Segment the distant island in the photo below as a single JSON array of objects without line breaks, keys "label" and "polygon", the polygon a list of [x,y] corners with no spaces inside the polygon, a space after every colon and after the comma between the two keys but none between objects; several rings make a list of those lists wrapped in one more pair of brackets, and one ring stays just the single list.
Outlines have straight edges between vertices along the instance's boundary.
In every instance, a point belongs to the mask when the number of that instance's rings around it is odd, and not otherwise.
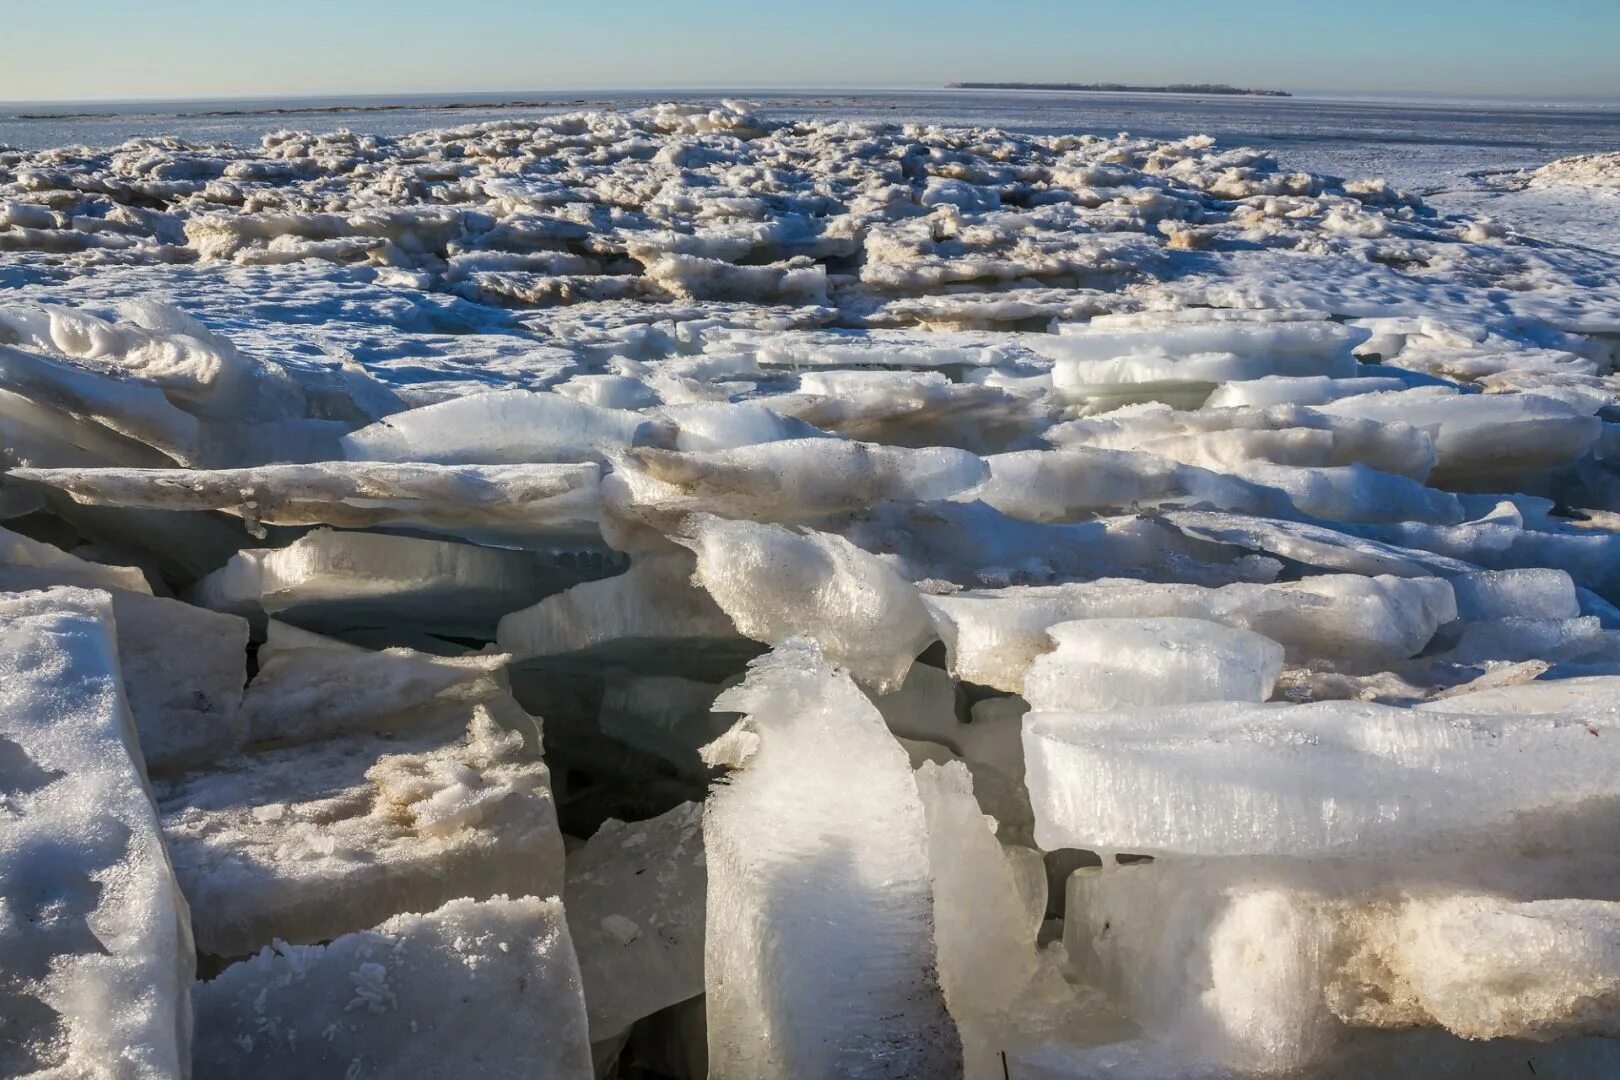
[{"label": "distant island", "polygon": [[1292,97],[1291,93],[1279,90],[1250,89],[1238,88],[1222,84],[1177,84],[1162,86],[1151,86],[1104,83],[1083,84],[1077,83],[993,82],[952,82],[947,84],[948,89],[1044,90],[1094,92],[1119,92],[1169,94]]}]

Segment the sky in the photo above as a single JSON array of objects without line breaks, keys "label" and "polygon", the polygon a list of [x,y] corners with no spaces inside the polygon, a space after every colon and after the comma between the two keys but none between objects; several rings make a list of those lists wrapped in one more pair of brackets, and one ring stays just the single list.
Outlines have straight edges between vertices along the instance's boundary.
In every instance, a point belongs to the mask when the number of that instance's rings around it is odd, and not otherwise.
[{"label": "sky", "polygon": [[1287,90],[1620,99],[1620,0],[1198,0],[792,0],[266,0],[0,0],[0,101],[94,101],[475,91],[939,86],[947,81],[1211,82]]}]

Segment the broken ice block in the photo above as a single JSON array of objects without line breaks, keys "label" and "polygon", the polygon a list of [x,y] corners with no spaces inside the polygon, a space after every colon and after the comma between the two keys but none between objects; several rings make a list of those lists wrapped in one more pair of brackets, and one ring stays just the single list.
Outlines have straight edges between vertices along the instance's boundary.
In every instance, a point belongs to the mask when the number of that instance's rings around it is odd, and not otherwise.
[{"label": "broken ice block", "polygon": [[708,515],[693,515],[684,542],[697,554],[696,582],[704,587],[745,636],[773,645],[803,634],[814,639],[826,657],[880,692],[899,687],[914,658],[935,638],[935,631],[915,587],[899,575],[885,558],[868,553],[836,535],[742,521],[728,521]]},{"label": "broken ice block", "polygon": [[55,546],[0,527],[0,588],[14,591],[58,585],[70,585],[88,589],[120,590],[151,595],[152,589],[144,573],[138,567],[110,565],[84,560]]},{"label": "broken ice block", "polygon": [[500,672],[508,658],[501,654],[440,657],[398,647],[376,652],[292,627],[273,619],[269,621],[267,642],[258,651],[258,671],[242,702],[244,735],[249,742],[306,742],[359,731],[423,729],[459,715],[464,723],[474,705],[505,694]]},{"label": "broken ice block", "polygon": [[[1144,1030],[1188,1057],[1247,1073],[1273,1074],[1320,1064],[1342,1054],[1353,1037],[1374,1048],[1384,1032],[1420,1027],[1441,1028],[1466,1038],[1551,1040],[1614,1032],[1620,1019],[1620,951],[1616,946],[1620,903],[1590,900],[1520,900],[1446,882],[1446,872],[1404,879],[1401,867],[1310,860],[1274,862],[1163,862],[1079,871],[1069,879],[1065,935],[1077,976],[1116,999]],[[1533,889],[1536,874],[1530,866],[1523,880]]]},{"label": "broken ice block", "polygon": [[1453,715],[1345,701],[1291,706],[1219,703],[1106,713],[1031,713],[1025,718],[1024,741],[1037,844],[1044,850],[1069,847],[1108,852],[1234,855],[1346,853],[1417,855],[1521,835],[1527,844],[1549,829],[1576,828],[1595,801],[1620,798],[1620,747],[1612,711],[1540,716]]},{"label": "broken ice block", "polygon": [[1449,578],[1456,600],[1459,620],[1480,620],[1510,618],[1573,619],[1582,614],[1574,583],[1567,571],[1551,569],[1516,569],[1460,574]]},{"label": "broken ice block", "polygon": [[74,584],[107,589],[115,616],[120,671],[146,766],[156,771],[196,766],[232,752],[242,743],[243,728],[238,713],[246,676],[247,621],[150,594],[150,587],[140,569],[87,562],[47,544],[0,529],[0,593]]},{"label": "broken ice block", "polygon": [[1526,475],[1569,464],[1586,452],[1601,434],[1602,422],[1588,411],[1554,398],[1529,393],[1462,395],[1445,386],[1394,392],[1373,393],[1340,399],[1318,406],[1325,413],[1389,422],[1403,422],[1433,430],[1438,458],[1432,478],[1435,483],[1485,491],[1526,490],[1522,487],[1502,487],[1504,481],[1520,485]]},{"label": "broken ice block", "polygon": [[1297,664],[1326,659],[1350,667],[1378,670],[1417,653],[1456,612],[1448,583],[1440,579],[1320,575],[1293,582],[1263,585],[1240,582],[1213,589],[1196,585],[1108,579],[1084,583],[970,591],[922,597],[946,645],[952,673],[962,680],[1020,693],[1029,664],[1052,647],[1046,630],[1060,622],[1101,618],[1195,618],[1257,633],[1282,645],[1289,660]]},{"label": "broken ice block", "polygon": [[1066,400],[1101,412],[1133,401],[1161,401],[1183,408],[1197,408],[1219,384],[1276,375],[1350,377],[1357,371],[1352,349],[1371,335],[1365,330],[1323,321],[1267,324],[1218,323],[1118,331],[1078,328],[1060,336],[1044,336],[1031,342],[1033,349],[1054,359],[1053,389]]},{"label": "broken ice block", "polygon": [[399,914],[377,927],[341,936],[327,945],[274,945],[196,987],[197,1034],[193,1057],[197,1076],[268,1080],[292,1077],[362,1076],[400,1080],[450,1073],[469,1080],[504,1080],[518,1076],[563,1080],[588,1080],[593,1075],[578,968],[561,901],[498,896],[484,901],[457,898],[426,914]]},{"label": "broken ice block", "polygon": [[617,457],[614,472],[604,484],[604,495],[611,503],[631,507],[641,513],[677,517],[695,509],[724,517],[773,522],[798,522],[891,500],[931,501],[956,495],[980,484],[990,474],[983,460],[965,451],[941,447],[910,449],[836,439],[816,438],[770,442],[711,452],[687,453],[653,449],[631,450]]},{"label": "broken ice block", "polygon": [[[54,412],[106,429],[138,445],[152,448],[183,465],[200,464],[200,433],[197,418],[175,407],[158,387],[133,379],[100,372],[67,361],[0,344],[0,387],[35,407],[33,411],[43,414]],[[63,430],[63,441],[70,441],[72,436]],[[112,463],[123,463],[126,458],[118,457]],[[35,463],[59,464],[56,460]],[[57,426],[43,420],[44,427]]]},{"label": "broken ice block", "polygon": [[9,476],[60,488],[79,503],[156,510],[224,510],[240,515],[251,529],[266,524],[295,525],[323,524],[348,528],[382,527],[414,530],[510,546],[530,546],[563,537],[593,537],[597,532],[599,466],[593,463],[570,465],[445,466],[415,463],[325,462],[218,470],[142,469],[14,469]]},{"label": "broken ice block", "polygon": [[247,954],[278,938],[297,943],[317,942],[376,924],[400,911],[429,910],[456,896],[555,894],[562,880],[562,847],[545,764],[524,750],[524,734],[501,728],[481,704],[464,734],[445,729],[393,738],[378,734],[355,735],[242,756],[159,787],[163,827],[181,884],[192,906],[198,949],[224,957]]},{"label": "broken ice block", "polygon": [[960,1032],[967,1080],[991,1080],[1003,1076],[1001,1055],[1057,1037],[1073,1037],[1084,1022],[1076,1001],[1053,958],[1037,950],[1037,934],[1045,909],[1044,870],[1038,900],[1027,894],[1017,857],[1001,847],[974,797],[973,784],[961,762],[943,766],[924,764],[915,777],[926,815],[940,981],[952,1016]]},{"label": "broken ice block", "polygon": [[598,572],[582,566],[567,566],[538,553],[493,549],[443,541],[371,533],[318,530],[283,548],[242,550],[225,566],[198,582],[187,598],[203,606],[260,619],[267,613],[315,629],[404,626],[453,636],[490,637],[500,617]]},{"label": "broken ice block", "polygon": [[696,563],[688,553],[678,551],[672,554],[638,555],[625,573],[598,581],[585,582],[501,619],[497,635],[498,646],[518,659],[587,655],[596,659],[631,665],[644,674],[699,675],[691,665],[694,653],[720,658],[723,667],[758,653],[758,646],[746,640],[707,592],[691,583]]},{"label": "broken ice block", "polygon": [[1292,516],[1293,505],[1283,493],[1231,475],[1187,465],[1148,453],[1082,447],[1051,451],[1032,450],[993,455],[985,459],[991,476],[973,495],[1017,520],[1048,522],[1072,522],[1110,513],[1164,506],[1201,506],[1256,515]]},{"label": "broken ice block", "polygon": [[568,854],[564,900],[583,982],[592,1043],[599,1043],[624,1033],[637,1020],[703,992],[705,868],[701,804],[688,802],[650,820],[629,823],[611,819],[604,823],[585,845]]},{"label": "broken ice block", "polygon": [[95,1076],[180,1080],[188,1075],[191,1028],[190,993],[195,961],[187,915],[142,774],[141,758],[120,681],[112,604],[105,593],[60,588],[0,598],[0,943],[0,1009],[5,1031],[0,1041],[0,1071],[7,1075]]},{"label": "broken ice block", "polygon": [[1283,667],[1283,648],[1275,642],[1251,631],[1230,628],[1198,618],[1102,619],[1058,623],[1046,631],[1057,648],[1035,659],[1024,677],[1023,696],[1035,711],[1069,710],[1087,712],[1210,701],[1265,701]]},{"label": "broken ice block", "polygon": [[610,451],[630,447],[654,426],[645,416],[624,410],[599,408],[558,394],[508,390],[463,396],[397,413],[342,438],[345,456],[352,461],[426,462],[449,465],[478,464],[561,463],[603,461]]},{"label": "broken ice block", "polygon": [[752,666],[747,682],[721,696],[718,706],[747,716],[710,748],[711,760],[741,768],[710,794],[703,821],[708,870],[705,971],[711,1076],[820,1080],[833,1076],[953,1077],[962,1072],[961,1046],[938,982],[925,817],[910,766],[876,709],[848,678],[835,672],[807,642],[784,645]]}]

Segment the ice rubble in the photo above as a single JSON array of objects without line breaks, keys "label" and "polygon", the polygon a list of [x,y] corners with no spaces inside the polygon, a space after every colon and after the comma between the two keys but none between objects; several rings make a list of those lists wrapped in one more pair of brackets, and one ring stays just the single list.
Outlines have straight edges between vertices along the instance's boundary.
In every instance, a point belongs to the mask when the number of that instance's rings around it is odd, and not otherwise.
[{"label": "ice rubble", "polygon": [[[539,117],[396,137],[277,132],[252,149],[142,139],[112,149],[0,150],[0,596],[9,661],[0,755],[0,937],[0,997],[24,1035],[0,1044],[1,1071],[134,1075],[467,1075],[1137,1077],[1608,1075],[1620,1070],[1615,753],[1620,677],[1620,262],[1598,250],[1524,240],[1486,222],[1446,217],[1384,183],[1311,176],[1203,137],[1169,141],[857,123],[767,123],[732,104]],[[1550,165],[1530,185],[1601,179],[1603,160]]]}]

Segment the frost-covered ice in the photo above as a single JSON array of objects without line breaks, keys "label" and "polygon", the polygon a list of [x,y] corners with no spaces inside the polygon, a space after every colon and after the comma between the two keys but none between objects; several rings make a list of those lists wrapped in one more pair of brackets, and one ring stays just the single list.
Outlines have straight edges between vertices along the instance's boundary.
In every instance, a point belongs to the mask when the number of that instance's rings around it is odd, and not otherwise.
[{"label": "frost-covered ice", "polygon": [[358,734],[246,754],[160,786],[157,800],[181,885],[192,905],[199,950],[226,957],[251,953],[277,939],[306,944],[372,926],[402,911],[429,910],[456,896],[556,894],[562,878],[562,849],[547,768],[524,748],[524,732],[502,728],[486,705],[476,705],[463,731],[450,724],[423,732]]},{"label": "frost-covered ice", "polygon": [[[1440,206],[1518,207],[1501,222],[1447,212],[1378,178],[1320,176],[1206,137],[1159,139],[765,118],[726,103],[531,117],[399,135],[275,131],[252,147],[141,138],[113,148],[0,149],[0,597],[14,649],[72,656],[5,679],[1,933],[50,924],[1,956],[0,1011],[24,1019],[0,1069],[153,1076],[212,1074],[924,1077],[1595,1076],[1620,1073],[1616,733],[1620,717],[1620,258],[1612,242],[1612,154],[1488,178]],[[189,1047],[184,998],[201,951],[200,1034]],[[94,721],[85,746],[44,765],[45,745]]]},{"label": "frost-covered ice", "polygon": [[104,592],[65,588],[0,598],[0,738],[4,826],[0,833],[0,999],[4,1004],[6,1035],[0,1046],[0,1065],[9,1076],[187,1077],[192,1023],[190,993],[195,962],[188,919],[143,777],[142,759],[120,681],[112,603]]},{"label": "frost-covered ice", "polygon": [[398,914],[377,927],[342,936],[325,945],[273,945],[197,987],[197,1075],[276,1078],[294,1075],[400,1077],[431,1075],[453,1060],[457,1076],[494,1080],[516,1076],[585,1080],[592,1075],[580,979],[561,901],[498,896],[481,902],[458,898],[426,914]]}]

